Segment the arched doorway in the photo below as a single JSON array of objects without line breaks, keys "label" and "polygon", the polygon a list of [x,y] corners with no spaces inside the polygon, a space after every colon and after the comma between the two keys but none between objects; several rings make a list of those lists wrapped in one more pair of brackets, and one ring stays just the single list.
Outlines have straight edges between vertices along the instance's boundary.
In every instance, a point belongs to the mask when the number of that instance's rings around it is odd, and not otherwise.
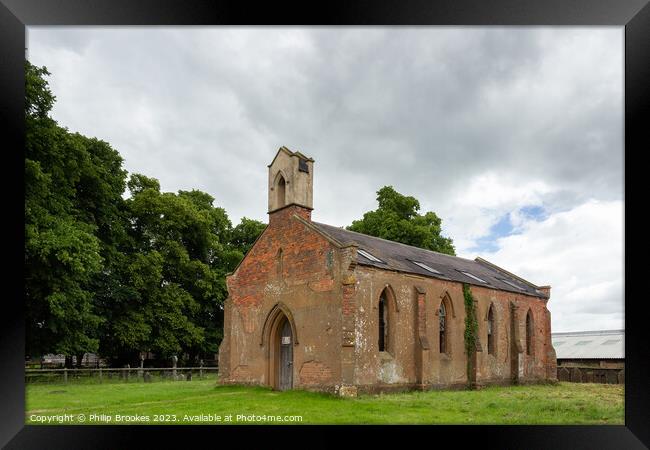
[{"label": "arched doorway", "polygon": [[268,385],[277,390],[281,390],[292,389],[294,384],[294,355],[293,348],[298,345],[298,336],[292,313],[286,305],[280,302],[271,309],[263,325],[260,346],[264,347],[267,358],[267,376],[266,380]]},{"label": "arched doorway", "polygon": [[292,389],[293,385],[293,335],[291,325],[285,316],[280,321],[278,325],[278,331],[276,334],[276,365],[276,388],[281,391],[285,390]]}]

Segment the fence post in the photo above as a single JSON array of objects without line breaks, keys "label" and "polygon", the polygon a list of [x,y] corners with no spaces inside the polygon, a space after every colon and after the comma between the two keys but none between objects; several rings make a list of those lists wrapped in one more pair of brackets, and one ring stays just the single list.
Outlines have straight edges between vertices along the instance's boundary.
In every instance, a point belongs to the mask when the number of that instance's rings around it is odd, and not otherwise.
[{"label": "fence post", "polygon": [[102,382],[102,369],[103,368],[99,367],[99,380],[101,384]]},{"label": "fence post", "polygon": [[67,368],[64,368],[64,383],[67,384],[68,379]]},{"label": "fence post", "polygon": [[127,364],[126,367],[128,369],[124,372],[126,373],[125,378],[128,383],[130,372],[130,364]]},{"label": "fence post", "polygon": [[138,378],[144,377],[143,376],[143,366],[145,357],[143,353],[141,353],[140,356],[140,367],[138,373]]},{"label": "fence post", "polygon": [[201,359],[200,362],[200,368],[199,375],[199,379],[202,379],[203,375],[203,359]]},{"label": "fence post", "polygon": [[172,358],[173,366],[172,376],[175,381],[177,377],[177,370],[176,372],[178,358],[177,357],[175,354]]}]

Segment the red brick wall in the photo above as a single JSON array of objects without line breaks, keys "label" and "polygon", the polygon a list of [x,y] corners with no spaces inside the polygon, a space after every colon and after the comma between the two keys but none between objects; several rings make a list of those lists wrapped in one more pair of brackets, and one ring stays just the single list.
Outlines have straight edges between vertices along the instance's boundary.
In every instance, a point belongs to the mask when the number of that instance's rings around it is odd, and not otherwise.
[{"label": "red brick wall", "polygon": [[[539,298],[486,288],[478,286],[471,286],[472,292],[478,303],[477,314],[479,339],[482,348],[482,352],[477,353],[477,380],[486,382],[501,379],[506,379],[511,375],[510,360],[511,355],[510,348],[514,340],[518,340],[523,352],[521,356],[524,360],[524,369],[521,379],[546,379],[547,352],[551,345],[550,328],[545,301]],[[487,345],[487,316],[490,305],[494,306],[495,321],[493,330],[495,335],[495,355],[489,355]],[[532,311],[534,332],[532,343],[533,347],[533,355],[526,355],[526,315],[529,309]],[[510,309],[510,302],[515,302],[518,307],[516,322],[518,336],[511,336],[510,325],[512,318],[512,313]]]},{"label": "red brick wall", "polygon": [[[227,316],[231,318],[224,326],[224,348],[222,352],[224,359],[224,367],[235,368],[239,365],[246,365],[250,380],[262,384],[274,384],[275,371],[270,350],[274,343],[268,341],[269,335],[264,328],[269,312],[280,302],[291,312],[295,327],[294,341],[298,343],[293,348],[293,371],[294,388],[304,384],[314,386],[333,385],[339,382],[341,362],[341,310],[340,251],[322,235],[293,215],[309,221],[311,210],[293,204],[270,214],[269,224],[234,273],[227,278],[229,298],[225,309],[233,311]],[[241,381],[233,369],[232,374],[225,382]],[[282,264],[278,260],[278,252],[282,248]]]},{"label": "red brick wall", "polygon": [[295,214],[309,220],[312,211],[295,205],[291,205],[271,214],[269,225],[232,276],[227,279],[230,296],[233,304],[255,306],[261,304],[264,294],[264,285],[267,281],[281,278],[278,272],[278,249],[282,249],[282,278],[288,285],[312,282],[312,289],[320,291],[332,290],[334,284],[332,279],[333,269],[332,264],[328,267],[326,253],[332,249],[331,244],[320,235],[291,217]]},{"label": "red brick wall", "polygon": [[[355,382],[362,385],[380,383],[421,382],[444,386],[457,384],[462,385],[466,382],[466,357],[464,353],[464,301],[461,283],[414,276],[361,266],[357,266],[355,273],[359,282],[357,286],[357,335],[362,338],[356,343],[360,347],[357,352]],[[534,354],[530,356],[523,355],[523,372],[520,377],[521,381],[547,378],[547,353],[551,344],[546,302],[538,298],[471,285],[471,290],[476,301],[479,338],[483,352],[477,352],[477,382],[482,383],[500,382],[509,383],[511,379],[510,347],[515,337],[510,334],[510,301],[519,305],[518,327],[520,344],[525,351],[525,317],[528,307],[532,309],[534,317]],[[392,361],[380,358],[376,347],[377,335],[376,305],[380,294],[386,285],[391,285],[401,310],[393,316],[393,325],[397,333],[394,338],[397,347],[391,356]],[[447,335],[448,354],[440,354],[439,349],[439,319],[437,312],[444,294],[449,294],[450,308],[447,312]],[[487,355],[487,312],[491,303],[495,306],[496,355]],[[422,363],[416,354],[418,333],[426,336],[430,349],[426,356],[428,363],[424,365],[420,375],[417,371]],[[416,289],[418,285],[426,294],[420,294]]]},{"label": "red brick wall", "polygon": [[300,381],[302,385],[323,385],[332,381],[332,370],[324,363],[316,361],[309,361],[304,363],[300,371]]},{"label": "red brick wall", "polygon": [[[293,314],[299,344],[293,348],[294,387],[306,386],[319,387],[343,384],[369,385],[411,383],[419,382],[435,386],[463,385],[466,380],[464,345],[464,309],[461,283],[408,275],[361,266],[351,267],[345,252],[293,215],[309,221],[311,210],[294,205],[290,205],[271,214],[268,226],[237,269],[227,280],[229,295],[220,366],[233,374],[223,381],[247,381],[269,385],[273,377],[269,362],[269,343],[264,344],[263,327],[268,314],[279,301]],[[525,314],[530,307],[534,315],[535,338],[533,355],[521,357],[521,380],[547,378],[550,347],[550,321],[544,300],[472,285],[472,291],[477,303],[477,315],[482,352],[477,353],[477,382],[511,381],[511,345],[517,341],[525,351]],[[380,355],[377,349],[377,300],[385,285],[390,285],[398,306],[390,317],[393,353]],[[438,352],[438,306],[446,294],[451,300],[448,316],[448,354]],[[495,306],[496,355],[487,355],[487,309],[491,303]],[[516,336],[511,333],[511,301],[518,304]],[[419,342],[427,342],[430,350],[418,356]],[[282,248],[281,272],[277,251]]]}]

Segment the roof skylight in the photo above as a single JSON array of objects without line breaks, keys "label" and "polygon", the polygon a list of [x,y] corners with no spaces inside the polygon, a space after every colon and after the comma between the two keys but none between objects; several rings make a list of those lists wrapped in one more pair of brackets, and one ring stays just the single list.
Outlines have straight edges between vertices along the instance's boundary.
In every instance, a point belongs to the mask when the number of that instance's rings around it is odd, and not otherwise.
[{"label": "roof skylight", "polygon": [[487,283],[486,281],[468,272],[460,271],[462,273],[467,276],[476,280],[483,283]]},{"label": "roof skylight", "polygon": [[426,264],[416,261],[410,261],[422,268],[432,273],[439,274],[441,274],[442,273],[432,268]]},{"label": "roof skylight", "polygon": [[621,342],[619,339],[616,339],[612,340],[608,340],[602,343],[602,345],[610,345],[617,344]]},{"label": "roof skylight", "polygon": [[579,341],[574,344],[575,346],[579,346],[586,345],[592,342],[591,340],[586,340],[588,341]]},{"label": "roof skylight", "polygon": [[523,290],[523,288],[517,285],[516,284],[505,279],[499,278],[499,280],[519,290]]},{"label": "roof skylight", "polygon": [[358,253],[362,256],[371,261],[382,263],[383,263],[383,261],[377,258],[368,252],[362,249],[358,249]]}]

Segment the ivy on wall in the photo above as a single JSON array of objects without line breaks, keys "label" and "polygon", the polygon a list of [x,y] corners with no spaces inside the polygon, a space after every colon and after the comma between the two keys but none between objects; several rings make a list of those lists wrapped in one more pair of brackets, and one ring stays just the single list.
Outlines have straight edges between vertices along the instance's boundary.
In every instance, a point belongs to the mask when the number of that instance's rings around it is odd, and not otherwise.
[{"label": "ivy on wall", "polygon": [[476,348],[478,337],[478,324],[473,296],[469,285],[465,283],[463,285],[463,289],[465,312],[465,329],[464,336],[465,352],[467,356],[467,380],[468,386],[471,390],[475,387],[473,377],[474,369],[474,356],[476,352]]}]

